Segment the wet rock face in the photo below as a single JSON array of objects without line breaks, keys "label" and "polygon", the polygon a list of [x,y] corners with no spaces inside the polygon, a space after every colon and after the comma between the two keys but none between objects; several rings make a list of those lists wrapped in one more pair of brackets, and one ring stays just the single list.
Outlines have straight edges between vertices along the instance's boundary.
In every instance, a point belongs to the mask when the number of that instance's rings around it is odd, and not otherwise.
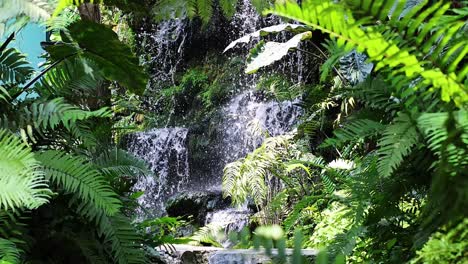
[{"label": "wet rock face", "polygon": [[185,192],[177,194],[168,199],[166,203],[166,211],[169,216],[176,217],[183,217],[188,219],[191,215],[195,223],[201,226],[205,224],[207,213],[213,211],[217,209],[224,208],[229,206],[231,202],[230,199],[223,199],[221,191],[198,191],[196,192]]}]

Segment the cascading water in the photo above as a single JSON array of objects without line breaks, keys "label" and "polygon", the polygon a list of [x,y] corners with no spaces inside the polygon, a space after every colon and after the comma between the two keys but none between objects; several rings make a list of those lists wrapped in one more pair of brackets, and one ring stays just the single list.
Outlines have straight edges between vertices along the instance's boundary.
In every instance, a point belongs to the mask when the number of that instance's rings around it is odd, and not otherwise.
[{"label": "cascading water", "polygon": [[166,82],[174,82],[173,78],[178,66],[182,59],[183,55],[183,48],[187,35],[186,29],[187,21],[184,19],[169,19],[171,20],[164,21],[156,25],[152,24],[150,29],[145,31],[140,32],[138,37],[141,38],[141,46],[151,57],[143,57],[143,63],[150,66],[153,71],[150,78],[157,83]]},{"label": "cascading water", "polygon": [[[266,136],[276,136],[289,132],[297,123],[302,111],[296,101],[281,101],[265,100],[255,89],[259,76],[242,74],[235,80],[236,95],[222,107],[218,111],[220,118],[217,122],[210,148],[214,152],[198,154],[196,162],[190,164],[191,168],[205,167],[190,175],[189,165],[190,159],[187,143],[191,138],[190,128],[163,128],[130,135],[127,146],[130,151],[148,162],[156,177],[140,178],[134,189],[145,190],[145,195],[139,199],[142,206],[147,210],[158,213],[170,196],[184,191],[205,191],[210,189],[221,190],[223,167],[228,163],[243,157],[260,145]],[[197,51],[204,47],[197,38],[196,34],[205,34],[203,40],[210,40],[209,33],[196,31],[193,23],[185,19],[174,19],[154,25],[139,33],[140,42],[147,55],[143,59],[152,72],[149,92],[156,92],[160,89],[174,84],[174,76],[190,59],[191,51]],[[256,13],[249,0],[241,0],[239,4],[238,11],[227,24],[228,38],[222,39],[226,46],[229,42],[263,27],[281,23],[278,17],[270,16],[264,19]],[[242,208],[219,208],[207,212],[204,224],[213,224],[224,227],[226,233],[240,230],[249,223],[250,212],[246,206]],[[292,79],[302,82],[307,77],[301,62],[306,59],[301,52],[295,52],[275,68],[277,72],[285,73]],[[149,98],[146,102],[151,110],[158,109],[158,103]],[[287,33],[276,36],[275,41],[286,41],[291,37]],[[244,46],[241,53],[245,55],[255,42]],[[230,246],[226,240],[223,246]]]},{"label": "cascading water", "polygon": [[138,199],[140,205],[153,215],[161,215],[164,205],[164,201],[170,196],[186,188],[185,184],[187,183],[189,176],[188,151],[186,145],[188,129],[184,128],[164,128],[160,129],[153,129],[149,131],[136,133],[127,137],[127,148],[130,152],[146,161],[152,171],[156,175],[149,175],[140,178],[134,187],[135,190],[144,191],[143,196]]},{"label": "cascading water", "polygon": [[228,209],[223,209],[208,213],[205,224],[207,225],[214,224],[223,228],[225,234],[225,238],[222,242],[222,246],[226,248],[232,246],[232,242],[228,240],[229,233],[234,232],[240,232],[244,227],[248,225],[251,213],[248,209],[244,208],[241,209],[237,208],[226,208]]},{"label": "cascading water", "polygon": [[297,102],[285,101],[281,102],[273,101],[264,101],[255,95],[253,91],[250,90],[238,95],[231,100],[223,109],[223,113],[224,119],[221,125],[221,130],[223,134],[223,143],[220,150],[221,154],[221,161],[224,165],[228,163],[236,160],[244,156],[260,145],[266,136],[264,135],[273,136],[281,135],[291,130],[296,123],[302,112],[301,108],[297,106]]}]

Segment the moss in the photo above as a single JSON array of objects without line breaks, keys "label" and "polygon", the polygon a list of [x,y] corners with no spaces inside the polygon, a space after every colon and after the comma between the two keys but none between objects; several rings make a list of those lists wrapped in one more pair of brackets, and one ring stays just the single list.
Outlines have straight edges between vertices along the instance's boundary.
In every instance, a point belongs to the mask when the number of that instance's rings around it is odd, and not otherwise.
[{"label": "moss", "polygon": [[210,118],[222,104],[226,102],[235,94],[239,91],[239,77],[242,73],[242,69],[244,65],[243,58],[235,57],[226,60],[226,58],[218,55],[210,55],[202,62],[195,60],[189,63],[190,67],[183,72],[177,73],[176,85],[163,88],[157,94],[153,96],[154,107],[156,108],[156,112],[152,119],[154,125],[170,125],[183,126],[201,123]]}]

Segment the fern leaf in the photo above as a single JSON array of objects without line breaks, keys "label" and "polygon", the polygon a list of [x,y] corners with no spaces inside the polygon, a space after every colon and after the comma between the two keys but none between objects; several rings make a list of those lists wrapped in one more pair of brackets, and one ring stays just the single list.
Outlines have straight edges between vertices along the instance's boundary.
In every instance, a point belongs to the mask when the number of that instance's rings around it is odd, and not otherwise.
[{"label": "fern leaf", "polygon": [[16,209],[21,208],[34,209],[47,202],[50,195],[50,191],[44,178],[44,174],[40,169],[40,164],[34,157],[31,149],[24,144],[20,139],[6,131],[0,129],[0,209]]},{"label": "fern leaf", "polygon": [[398,167],[403,160],[403,158],[411,152],[412,148],[419,140],[419,136],[414,122],[408,114],[400,114],[394,119],[393,124],[388,125],[378,143],[379,148],[378,153],[379,153],[378,170],[379,174],[385,177],[390,176],[393,171]]},{"label": "fern leaf", "polygon": [[108,215],[112,215],[118,212],[121,206],[121,203],[117,196],[103,177],[93,166],[84,159],[80,157],[76,157],[59,151],[51,150],[36,154],[36,157],[42,164],[45,176],[51,183],[55,184],[67,192],[76,193],[80,199],[87,203],[92,204],[97,208],[104,211]]},{"label": "fern leaf", "polygon": [[2,238],[0,238],[0,263],[5,264],[15,264],[20,263],[20,250],[16,247],[15,243],[14,243],[9,240]]},{"label": "fern leaf", "polygon": [[[344,46],[348,49],[354,47],[359,52],[366,53],[371,61],[376,62],[375,70],[380,70],[384,68],[399,68],[390,74],[395,75],[401,74],[414,79],[420,76],[424,79],[416,88],[427,85],[441,90],[441,99],[446,102],[453,101],[460,108],[468,99],[468,94],[462,82],[467,77],[463,69],[457,73],[447,70],[446,66],[439,62],[426,69],[425,57],[414,51],[414,46],[408,45],[400,47],[391,38],[391,34],[382,34],[378,27],[369,26],[365,28],[361,27],[362,22],[354,20],[351,9],[344,5],[333,1],[306,0],[300,4],[292,1],[287,1],[276,4],[274,8],[266,12],[298,21],[337,38],[339,44]],[[438,36],[428,42],[422,48],[428,51],[437,42],[436,48],[432,55],[437,56],[450,40],[456,37],[459,30],[465,23],[457,20],[444,24],[444,28],[437,30],[434,36],[444,34],[443,38],[437,43]],[[393,32],[398,33],[411,22],[416,23],[412,14],[416,14],[422,7],[418,6],[411,14],[407,14],[402,21],[390,25]],[[368,0],[359,2],[357,10],[380,10],[379,5],[373,5],[373,1]],[[465,50],[456,49],[457,56],[465,54]],[[401,39],[400,43],[415,43],[410,40]],[[444,14],[436,13],[433,18],[439,19]],[[368,13],[372,16],[375,12]],[[449,2],[444,6],[450,6]],[[454,70],[454,66],[448,67]],[[448,55],[453,56],[454,52]],[[467,45],[465,36],[465,46]]]},{"label": "fern leaf", "polygon": [[100,233],[104,236],[105,240],[104,242],[109,248],[109,254],[114,259],[114,263],[123,264],[142,264],[147,263],[141,247],[141,238],[130,223],[129,219],[119,214],[111,217],[103,215],[100,221]]},{"label": "fern leaf", "polygon": [[209,21],[213,13],[213,4],[212,0],[197,0],[197,8],[198,14],[205,25],[206,24],[209,22]]},{"label": "fern leaf", "polygon": [[73,105],[66,103],[63,98],[56,98],[49,101],[41,103],[39,102],[34,102],[30,105],[22,108],[17,112],[15,116],[11,117],[4,115],[0,117],[0,127],[16,132],[19,131],[21,132],[25,141],[29,138],[35,141],[34,136],[33,129],[38,132],[41,133],[48,130],[54,130],[60,123],[69,131],[73,133],[77,132],[76,121],[83,120],[94,117],[109,117],[111,113],[106,107],[95,111],[85,111]]},{"label": "fern leaf", "polygon": [[26,60],[26,57],[14,48],[10,48],[3,51],[0,55],[0,79],[4,83],[21,84],[28,80],[34,71],[34,70]]},{"label": "fern leaf", "polygon": [[300,201],[295,204],[292,211],[287,217],[284,221],[283,223],[286,231],[290,231],[294,229],[297,223],[303,215],[302,213],[306,207],[310,206],[313,202],[314,201],[318,199],[318,197],[314,196],[304,196]]},{"label": "fern leaf", "polygon": [[236,11],[237,1],[238,0],[220,0],[219,3],[222,10],[225,16],[225,17],[230,18],[233,16]]},{"label": "fern leaf", "polygon": [[343,126],[345,127],[335,130],[334,132],[336,139],[329,139],[326,141],[326,145],[332,144],[335,145],[340,145],[346,142],[355,140],[362,139],[375,135],[379,134],[380,132],[385,126],[378,122],[366,119],[358,119],[348,123]]},{"label": "fern leaf", "polygon": [[326,60],[320,67],[320,81],[324,82],[334,67],[339,61],[342,56],[346,55],[348,51],[342,46],[338,45],[336,41],[337,40],[332,39],[330,40],[326,40],[324,45],[323,46],[327,49],[329,56]]},{"label": "fern leaf", "polygon": [[[429,147],[434,153],[440,157],[445,154],[447,160],[457,166],[462,168],[468,166],[468,158],[466,148],[468,144],[468,113],[465,111],[458,111],[453,113],[454,119],[450,121],[450,125],[454,126],[454,132],[449,134],[447,127],[450,117],[449,113],[444,112],[436,113],[423,113],[418,119],[418,125],[423,132]],[[452,142],[448,142],[450,136]]]},{"label": "fern leaf", "polygon": [[191,240],[192,240],[198,244],[203,243],[208,243],[214,246],[218,247],[222,247],[222,246],[219,241],[223,240],[224,239],[224,235],[223,228],[222,226],[215,223],[211,223],[207,225],[202,227],[198,230],[191,236]]},{"label": "fern leaf", "polygon": [[108,151],[104,152],[98,157],[94,161],[97,166],[102,173],[109,179],[117,179],[122,176],[125,176],[135,178],[142,175],[148,175],[151,173],[145,161],[139,158],[124,150],[115,148]]}]

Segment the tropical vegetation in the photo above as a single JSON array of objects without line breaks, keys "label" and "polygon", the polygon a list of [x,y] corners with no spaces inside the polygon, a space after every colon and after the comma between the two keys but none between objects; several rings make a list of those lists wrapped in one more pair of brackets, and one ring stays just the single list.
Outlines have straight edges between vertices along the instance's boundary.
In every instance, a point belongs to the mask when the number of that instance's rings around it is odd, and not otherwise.
[{"label": "tropical vegetation", "polygon": [[[132,23],[143,16],[151,16],[155,22],[176,18],[197,20],[206,29],[218,13],[230,20],[239,4],[236,0],[160,1],[130,1],[8,0],[0,4],[0,34],[5,40],[0,47],[0,230],[0,263],[147,263],[154,248],[164,247],[170,251],[173,243],[187,243],[220,245],[217,226],[204,226],[190,238],[179,238],[178,233],[187,220],[165,217],[136,221],[137,198],[142,194],[132,188],[139,176],[152,174],[144,161],[126,151],[122,140],[127,133],[172,122],[198,123],[214,112],[236,92],[229,85],[240,73],[240,68],[259,77],[256,89],[268,99],[281,101],[298,99],[303,114],[295,130],[274,137],[261,127],[255,131],[266,139],[246,156],[225,166],[222,182],[223,193],[235,206],[251,203],[256,208],[248,229],[230,236],[237,248],[263,247],[269,255],[273,246],[283,252],[288,246],[295,249],[291,260],[279,253],[278,263],[307,263],[299,249],[320,249],[316,263],[468,263],[468,112],[468,18],[468,1],[401,1],[397,0],[293,1],[250,1],[261,15],[281,17],[279,24],[260,29],[232,42],[224,50],[225,55],[248,42],[252,47],[243,61],[236,56],[221,64],[212,58],[187,68],[178,81],[151,94],[146,90],[150,71],[140,64]],[[42,43],[45,63],[36,71],[20,51],[12,47],[17,32],[30,21],[46,23],[51,41]],[[295,49],[316,57],[320,67],[315,83],[298,83],[274,68]],[[159,102],[157,111],[145,111],[144,100],[149,96]],[[289,38],[280,43],[278,35]]]}]

